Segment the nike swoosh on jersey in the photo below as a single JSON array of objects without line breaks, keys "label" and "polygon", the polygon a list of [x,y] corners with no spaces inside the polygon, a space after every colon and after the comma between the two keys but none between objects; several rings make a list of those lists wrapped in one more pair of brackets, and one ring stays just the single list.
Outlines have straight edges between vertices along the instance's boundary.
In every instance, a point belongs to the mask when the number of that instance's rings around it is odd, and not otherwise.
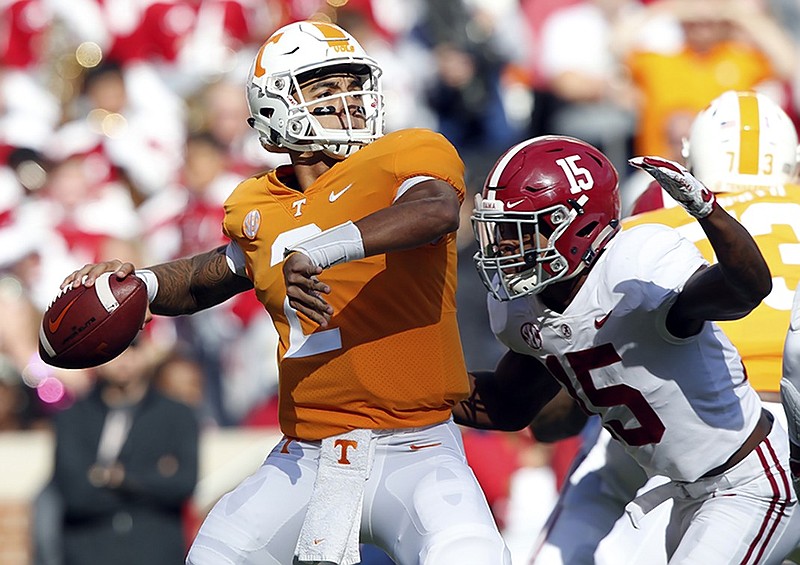
[{"label": "nike swoosh on jersey", "polygon": [[65,316],[68,311],[78,299],[77,295],[73,300],[68,303],[61,312],[54,320],[52,319],[48,320],[48,326],[51,333],[56,332],[62,323]]},{"label": "nike swoosh on jersey", "polygon": [[353,182],[337,192],[332,190],[329,196],[329,200],[330,202],[334,202],[353,186]]},{"label": "nike swoosh on jersey", "polygon": [[416,451],[419,450],[438,446],[442,445],[440,441],[435,443],[416,445],[418,444],[412,444],[409,446],[412,451]]},{"label": "nike swoosh on jersey", "polygon": [[612,310],[603,316],[594,320],[594,325],[596,329],[600,329],[607,321],[610,317],[613,310]]}]

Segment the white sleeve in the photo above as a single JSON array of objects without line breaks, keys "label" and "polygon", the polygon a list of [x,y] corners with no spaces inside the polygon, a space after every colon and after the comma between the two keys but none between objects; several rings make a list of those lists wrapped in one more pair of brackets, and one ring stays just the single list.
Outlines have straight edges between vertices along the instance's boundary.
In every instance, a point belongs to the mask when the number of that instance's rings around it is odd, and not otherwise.
[{"label": "white sleeve", "polygon": [[618,235],[613,250],[613,261],[605,271],[609,288],[625,295],[625,300],[629,307],[651,311],[656,310],[675,298],[687,281],[699,268],[707,263],[695,245],[671,228],[657,224],[643,224],[624,231]]},{"label": "white sleeve", "polygon": [[435,177],[425,176],[416,176],[405,180],[400,186],[397,191],[394,201],[398,200],[402,196],[409,190],[420,183],[425,181],[432,180],[436,180]]},{"label": "white sleeve", "polygon": [[225,249],[226,261],[231,271],[235,274],[249,279],[246,269],[246,261],[244,253],[239,245],[234,241],[230,241]]},{"label": "white sleeve", "polygon": [[800,284],[795,293],[791,315],[790,324],[787,333],[783,353],[783,377],[797,383],[799,389],[800,387]]}]

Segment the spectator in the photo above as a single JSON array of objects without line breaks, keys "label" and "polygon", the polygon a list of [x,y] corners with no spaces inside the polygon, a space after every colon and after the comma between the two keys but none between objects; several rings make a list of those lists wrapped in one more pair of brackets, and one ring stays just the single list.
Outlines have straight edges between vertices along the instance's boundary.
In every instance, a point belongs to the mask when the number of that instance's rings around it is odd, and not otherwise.
[{"label": "spectator", "polygon": [[559,102],[549,121],[549,132],[572,136],[588,141],[599,148],[607,155],[618,170],[624,171],[635,126],[635,99],[621,64],[612,48],[614,30],[621,15],[637,3],[630,0],[585,0],[559,9],[543,22],[539,44],[542,81]]},{"label": "spectator", "polygon": [[96,168],[102,167],[108,181],[127,184],[133,200],[136,204],[177,178],[185,132],[185,103],[163,85],[150,67],[143,65],[124,66],[111,60],[102,60],[99,64],[84,71],[81,95],[74,99],[70,110],[75,117],[59,128],[49,145],[49,155],[58,162],[75,155],[95,155]]},{"label": "spectator", "polygon": [[63,545],[64,565],[85,565],[89,563],[113,563],[123,565],[178,565],[184,562],[186,547],[183,533],[182,510],[195,488],[198,470],[198,426],[196,417],[190,407],[167,398],[151,386],[149,379],[151,360],[147,340],[141,338],[119,357],[97,369],[98,382],[89,395],[55,417],[56,448],[53,480],[63,504]]},{"label": "spectator", "polygon": [[749,0],[661,0],[649,6],[642,16],[626,23],[640,27],[653,17],[671,17],[680,23],[684,38],[683,47],[674,52],[657,52],[622,42],[617,48],[627,53],[627,63],[639,99],[637,128],[634,149],[635,155],[659,155],[674,160],[680,160],[681,139],[686,136],[694,116],[714,98],[727,90],[745,90],[788,81],[795,67],[795,47],[785,31],[762,9]]}]

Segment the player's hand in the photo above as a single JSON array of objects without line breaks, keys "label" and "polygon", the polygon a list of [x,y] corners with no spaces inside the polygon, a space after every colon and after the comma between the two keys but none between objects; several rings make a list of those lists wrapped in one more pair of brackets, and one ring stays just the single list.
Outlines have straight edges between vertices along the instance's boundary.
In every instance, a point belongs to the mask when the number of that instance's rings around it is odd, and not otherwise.
[{"label": "player's hand", "polygon": [[106,272],[115,272],[116,276],[121,279],[133,273],[136,267],[130,262],[125,262],[115,259],[95,264],[87,264],[72,273],[65,278],[60,287],[62,290],[70,286],[74,287],[82,284],[87,287],[92,286],[97,278],[102,274]]},{"label": "player's hand", "polygon": [[319,281],[317,277],[323,269],[314,263],[308,256],[301,252],[292,252],[284,259],[283,271],[289,305],[323,327],[327,326],[333,313],[333,309],[321,295],[330,293],[330,287]]},{"label": "player's hand", "polygon": [[650,156],[632,158],[628,161],[631,166],[645,170],[655,179],[668,194],[686,209],[689,214],[698,219],[705,218],[713,211],[716,200],[714,194],[682,166],[672,161],[658,157]]}]

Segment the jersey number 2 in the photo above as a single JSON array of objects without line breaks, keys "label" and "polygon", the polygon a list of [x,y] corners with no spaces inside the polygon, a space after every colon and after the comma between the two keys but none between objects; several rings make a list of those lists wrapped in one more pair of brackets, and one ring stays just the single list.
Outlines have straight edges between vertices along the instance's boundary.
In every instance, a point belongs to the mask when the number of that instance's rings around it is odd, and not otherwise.
[{"label": "jersey number 2", "polygon": [[[333,328],[308,334],[304,334],[300,319],[296,311],[290,306],[288,297],[284,297],[283,308],[289,327],[289,346],[283,358],[301,358],[340,349],[342,345],[341,337],[339,328]],[[283,261],[283,250],[297,243],[322,231],[316,224],[309,224],[304,226],[281,233],[272,244],[271,257],[271,267]]]}]

